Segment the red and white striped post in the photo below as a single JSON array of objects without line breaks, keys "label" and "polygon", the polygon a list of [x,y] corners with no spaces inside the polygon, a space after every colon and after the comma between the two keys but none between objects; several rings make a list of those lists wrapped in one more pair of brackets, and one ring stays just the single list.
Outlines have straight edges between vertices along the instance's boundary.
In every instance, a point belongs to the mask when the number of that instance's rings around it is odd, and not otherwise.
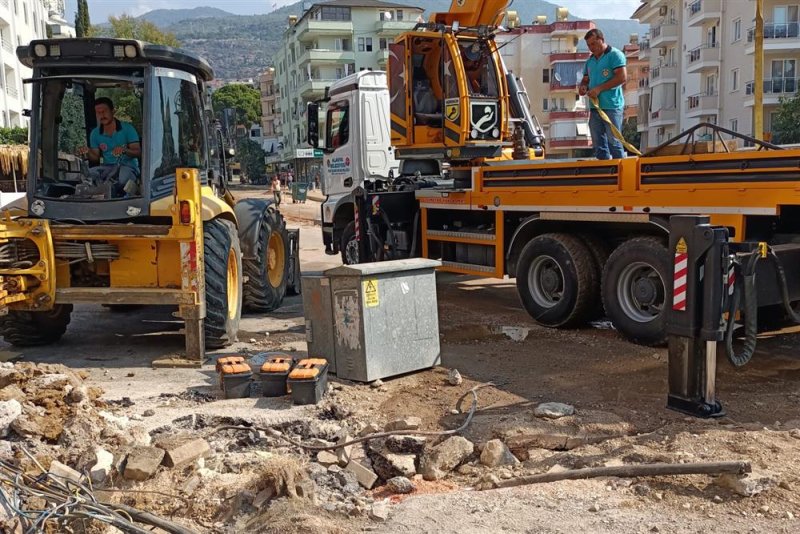
[{"label": "red and white striped post", "polygon": [[686,311],[687,307],[687,288],[688,260],[688,249],[685,240],[682,238],[678,243],[675,251],[674,270],[673,301],[673,310],[678,311]]}]

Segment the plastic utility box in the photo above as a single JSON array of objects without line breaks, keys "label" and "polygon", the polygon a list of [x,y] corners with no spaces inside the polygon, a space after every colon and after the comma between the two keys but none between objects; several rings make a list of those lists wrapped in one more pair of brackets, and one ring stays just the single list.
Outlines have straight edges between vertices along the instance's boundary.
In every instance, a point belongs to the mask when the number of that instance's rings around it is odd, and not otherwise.
[{"label": "plastic utility box", "polygon": [[310,356],[327,358],[339,379],[366,382],[433,367],[440,363],[440,349],[435,274],[435,268],[441,265],[439,261],[417,258],[337,267],[316,276],[312,285],[303,279],[305,313]]}]

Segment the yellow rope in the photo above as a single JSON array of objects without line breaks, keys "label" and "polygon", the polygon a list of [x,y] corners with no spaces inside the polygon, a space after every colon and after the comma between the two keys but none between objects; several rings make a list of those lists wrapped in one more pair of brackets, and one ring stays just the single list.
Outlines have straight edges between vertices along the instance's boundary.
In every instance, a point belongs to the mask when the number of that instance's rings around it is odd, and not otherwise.
[{"label": "yellow rope", "polygon": [[642,155],[638,149],[625,140],[624,136],[622,134],[613,123],[601,107],[600,109],[598,98],[594,97],[590,99],[593,107],[598,113],[603,121],[605,121],[610,127],[615,138],[621,142],[624,147],[628,152],[638,156]]}]

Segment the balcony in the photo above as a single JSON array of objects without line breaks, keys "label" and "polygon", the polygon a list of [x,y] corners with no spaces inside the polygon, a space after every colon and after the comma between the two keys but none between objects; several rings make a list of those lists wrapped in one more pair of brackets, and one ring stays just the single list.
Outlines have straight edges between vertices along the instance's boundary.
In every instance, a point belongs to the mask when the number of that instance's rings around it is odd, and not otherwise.
[{"label": "balcony", "polygon": [[642,132],[646,131],[649,127],[649,112],[645,109],[644,111],[639,107],[637,115],[637,132]]},{"label": "balcony", "polygon": [[687,102],[687,117],[691,118],[695,118],[708,115],[716,115],[719,111],[719,99],[718,94],[703,93],[688,97]]},{"label": "balcony", "polygon": [[591,138],[586,136],[576,136],[570,137],[550,137],[547,141],[548,148],[553,149],[583,149],[592,147]]},{"label": "balcony", "polygon": [[336,64],[351,63],[355,63],[355,53],[352,51],[337,50],[321,49],[308,49],[299,57],[298,64],[301,65],[308,62],[315,63],[331,63]]},{"label": "balcony", "polygon": [[638,42],[639,50],[638,55],[638,59],[643,60],[647,60],[650,56],[650,39],[643,39]]},{"label": "balcony", "polygon": [[304,42],[311,42],[322,36],[352,36],[353,32],[353,25],[352,21],[313,20],[306,18],[289,31],[294,31],[299,41]]},{"label": "balcony", "polygon": [[687,10],[687,24],[691,27],[698,27],[708,23],[715,22],[721,18],[722,10],[722,0],[695,0],[688,5]]},{"label": "balcony", "polygon": [[8,39],[2,38],[0,42],[1,42],[3,50],[6,52],[11,53],[13,56],[14,52],[13,46],[9,38]]},{"label": "balcony", "polygon": [[577,61],[584,62],[589,59],[591,54],[588,52],[554,52],[550,54],[550,64],[552,65],[557,62],[575,62]]},{"label": "balcony", "polygon": [[672,108],[668,109],[662,109],[650,112],[649,126],[654,127],[667,126],[676,124],[678,121],[678,113],[676,108]]},{"label": "balcony", "polygon": [[549,116],[548,117],[551,124],[555,122],[564,121],[572,122],[579,121],[588,121],[589,117],[589,111],[585,110],[576,110],[572,111],[564,110],[554,110],[549,112]]},{"label": "balcony", "polygon": [[375,23],[375,32],[381,35],[395,35],[403,32],[412,30],[416,23],[413,21],[381,20],[380,20]]},{"label": "balcony", "polygon": [[637,96],[641,97],[641,96],[649,94],[650,90],[650,81],[648,77],[643,77],[638,80],[638,85]]},{"label": "balcony", "polygon": [[578,84],[578,80],[563,80],[560,82],[553,79],[550,83],[550,91],[569,91],[573,92],[577,91]]},{"label": "balcony", "polygon": [[688,55],[688,60],[687,73],[691,74],[717,70],[719,70],[720,64],[720,51],[717,43],[709,43],[696,48],[690,51]]},{"label": "balcony", "polygon": [[19,93],[17,89],[13,86],[13,82],[11,82],[6,88],[6,92],[9,97],[13,98],[17,98],[19,97]]},{"label": "balcony", "polygon": [[663,24],[660,26],[652,27],[650,33],[650,46],[653,48],[665,47],[670,44],[677,44],[680,28],[676,21],[670,21],[669,23]]},{"label": "balcony", "polygon": [[[763,81],[763,105],[779,105],[782,99],[789,98],[795,96],[800,86],[800,78],[772,78]],[[754,107],[754,93],[755,81],[748,81],[745,86],[745,107]]]},{"label": "balcony", "polygon": [[654,86],[659,84],[668,83],[677,83],[679,72],[677,65],[665,65],[656,67],[650,70],[650,85]]},{"label": "balcony", "polygon": [[585,20],[583,21],[566,21],[554,22],[549,25],[551,29],[551,34],[556,35],[570,35],[572,34],[577,35],[582,39],[586,32],[595,27],[594,21]]},{"label": "balcony", "polygon": [[[777,23],[771,22],[765,22],[764,27],[764,38],[763,43],[765,52],[774,51],[796,51],[800,43],[798,39],[800,36],[800,22]],[[747,33],[747,43],[746,53],[752,56],[755,52],[754,38],[755,28],[750,28]]]},{"label": "balcony", "polygon": [[315,79],[306,81],[298,87],[298,92],[303,98],[308,99],[315,97],[323,96],[326,88],[333,84],[337,79]]}]

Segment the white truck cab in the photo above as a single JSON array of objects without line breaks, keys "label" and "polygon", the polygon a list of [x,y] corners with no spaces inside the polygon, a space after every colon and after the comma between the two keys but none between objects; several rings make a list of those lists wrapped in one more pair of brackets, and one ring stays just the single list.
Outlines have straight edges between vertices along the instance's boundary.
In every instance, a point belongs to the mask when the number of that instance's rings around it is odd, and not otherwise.
[{"label": "white truck cab", "polygon": [[[324,127],[316,129],[324,139],[319,139],[319,144],[325,147],[321,177],[321,192],[328,197],[322,205],[322,227],[326,253],[335,254],[340,251],[343,238],[349,232],[354,232],[352,191],[366,182],[387,181],[391,175],[397,175],[400,163],[395,159],[390,136],[389,94],[386,73],[381,71],[360,71],[336,81],[329,88],[326,101]],[[309,114],[312,119],[320,112],[317,104],[309,104]]]}]

